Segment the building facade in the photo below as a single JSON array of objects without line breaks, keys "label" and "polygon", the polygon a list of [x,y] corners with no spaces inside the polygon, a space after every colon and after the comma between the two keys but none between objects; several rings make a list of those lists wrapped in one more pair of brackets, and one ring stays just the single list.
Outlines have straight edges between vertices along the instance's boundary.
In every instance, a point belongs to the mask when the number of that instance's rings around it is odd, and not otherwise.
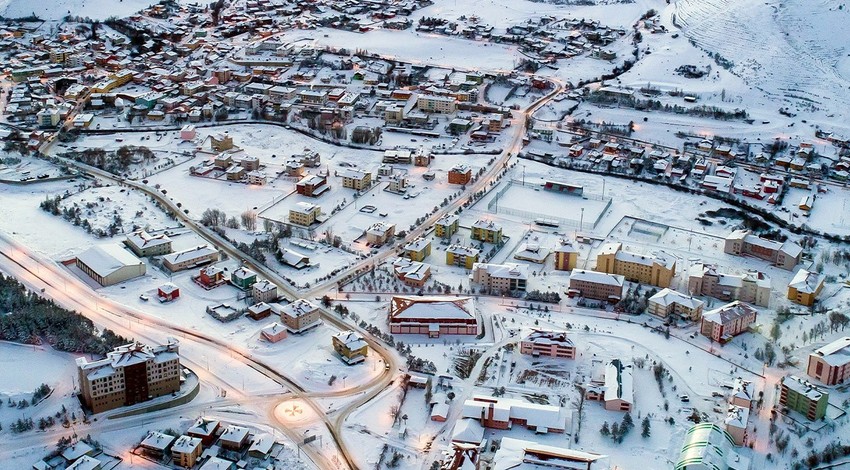
[{"label": "building facade", "polygon": [[821,390],[809,382],[793,375],[790,375],[782,378],[781,383],[779,403],[790,410],[797,411],[803,415],[809,420],[813,421],[823,419],[825,416],[828,403],[828,393]]},{"label": "building facade", "polygon": [[843,337],[816,350],[808,356],[807,375],[812,378],[826,385],[835,385],[845,383],[850,377],[850,337]]},{"label": "building facade", "polygon": [[583,297],[583,298],[615,303],[622,299],[625,283],[625,279],[622,275],[609,274],[593,271],[589,271],[581,269],[574,269],[571,274],[567,293],[571,297]]},{"label": "building facade", "polygon": [[701,321],[700,330],[701,334],[715,341],[723,343],[730,341],[735,336],[744,332],[756,321],[757,311],[751,306],[738,300],[718,308],[704,313]]},{"label": "building facade", "polygon": [[531,333],[520,342],[520,353],[537,357],[542,356],[556,358],[575,359],[576,349],[572,340],[563,332],[536,330]]},{"label": "building facade", "polygon": [[670,286],[672,279],[675,275],[676,263],[675,258],[664,253],[659,253],[655,255],[641,255],[624,251],[620,243],[610,243],[602,247],[597,257],[595,270],[601,272],[612,274],[622,275],[626,280],[666,288]]}]

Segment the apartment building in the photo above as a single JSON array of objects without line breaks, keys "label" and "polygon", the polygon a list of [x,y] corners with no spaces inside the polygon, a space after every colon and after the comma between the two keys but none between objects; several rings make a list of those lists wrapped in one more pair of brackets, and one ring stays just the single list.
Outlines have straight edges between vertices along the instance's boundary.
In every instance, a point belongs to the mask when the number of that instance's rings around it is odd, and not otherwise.
[{"label": "apartment building", "polygon": [[453,266],[463,267],[467,269],[472,269],[475,264],[478,263],[480,252],[477,248],[469,247],[457,244],[452,244],[446,250],[446,264]]},{"label": "apartment building", "polygon": [[843,337],[824,346],[816,350],[808,356],[807,375],[826,385],[835,385],[845,383],[850,377],[850,337]]},{"label": "apartment building", "polygon": [[670,286],[672,279],[675,275],[676,261],[672,256],[665,253],[658,253],[654,255],[642,255],[624,251],[621,243],[608,243],[602,247],[597,257],[595,270],[604,273],[621,275],[627,280],[666,288]]},{"label": "apartment building", "polygon": [[540,330],[535,330],[523,339],[520,344],[520,353],[537,357],[543,356],[546,357],[571,359],[575,359],[576,353],[576,349],[574,343],[564,332],[560,332]]},{"label": "apartment building", "polygon": [[589,271],[581,269],[573,269],[570,276],[569,285],[567,292],[570,297],[583,297],[583,298],[615,303],[622,300],[625,283],[625,278],[620,275],[603,273],[595,271]]},{"label": "apartment building", "polygon": [[257,273],[243,266],[231,272],[230,279],[231,284],[242,290],[248,290],[257,280]]},{"label": "apartment building", "polygon": [[820,389],[806,380],[793,375],[782,377],[781,383],[779,404],[791,410],[797,411],[811,421],[824,419],[828,405],[828,393]]},{"label": "apartment building", "polygon": [[448,172],[448,182],[451,184],[465,185],[465,184],[469,183],[472,177],[472,172],[471,168],[467,165],[463,164],[459,164],[452,167]]},{"label": "apartment building", "polygon": [[103,359],[91,362],[84,357],[78,358],[76,362],[81,396],[83,402],[94,414],[124,406],[128,406],[179,391],[180,387],[180,366],[177,340],[170,339],[166,345],[152,347],[136,342],[117,347]]},{"label": "apartment building", "polygon": [[741,275],[730,274],[719,272],[717,265],[696,263],[689,269],[688,292],[692,295],[710,296],[725,301],[739,300],[745,302],[764,307],[769,307],[771,291],[771,280],[766,274],[756,271],[751,271]]},{"label": "apartment building", "polygon": [[749,255],[768,261],[785,270],[792,270],[801,260],[803,248],[791,241],[781,242],[765,239],[752,234],[750,230],[736,230],[725,238],[724,253],[740,256]]},{"label": "apartment building", "polygon": [[144,230],[137,230],[126,236],[125,245],[131,249],[137,256],[141,257],[165,255],[172,252],[172,241],[166,234],[151,235]]},{"label": "apartment building", "polygon": [[554,270],[570,271],[576,268],[578,259],[578,251],[572,243],[565,240],[562,240],[554,250]]},{"label": "apartment building", "polygon": [[432,95],[423,94],[417,97],[417,108],[422,111],[428,113],[451,114],[457,112],[457,105],[456,101],[453,97]]},{"label": "apartment building", "polygon": [[174,464],[185,468],[191,468],[195,465],[201,454],[202,450],[202,442],[200,438],[193,437],[186,435],[181,435],[174,443],[171,448],[171,453]]},{"label": "apartment building", "polygon": [[474,263],[470,277],[471,281],[494,292],[502,292],[525,291],[529,274],[527,265],[523,265],[511,263],[501,264]]},{"label": "apartment building", "polygon": [[378,247],[388,242],[395,234],[395,224],[392,224],[384,222],[378,222],[370,226],[366,231],[366,241],[369,245]]},{"label": "apartment building", "polygon": [[420,262],[422,261],[431,254],[431,241],[421,237],[419,237],[406,244],[403,248],[405,257],[411,260]]},{"label": "apartment building", "polygon": [[710,338],[714,341],[725,343],[729,341],[735,336],[746,331],[750,325],[756,321],[757,313],[756,309],[745,303],[739,301],[735,301],[715,309],[704,313],[702,317],[700,328],[700,333],[705,336]]},{"label": "apartment building", "polygon": [[278,293],[276,285],[267,280],[263,279],[256,282],[251,285],[252,298],[255,303],[269,303],[275,301],[278,297]]},{"label": "apartment building", "polygon": [[311,197],[318,197],[323,193],[331,188],[327,185],[327,177],[316,175],[310,175],[308,174],[301,178],[296,184],[296,193]]},{"label": "apartment building", "polygon": [[435,236],[441,238],[450,239],[459,229],[459,217],[454,214],[447,214],[440,218],[435,224]]},{"label": "apartment building", "polygon": [[471,238],[482,242],[494,244],[500,244],[503,238],[502,231],[502,227],[491,221],[482,219],[476,221],[472,226],[472,233]]},{"label": "apartment building", "polygon": [[798,304],[811,307],[823,288],[825,279],[824,275],[811,272],[804,269],[799,269],[788,285],[787,294],[788,299]]},{"label": "apartment building", "polygon": [[321,208],[319,205],[308,203],[310,202],[299,201],[289,212],[289,221],[290,223],[306,227],[313,225],[321,214]]},{"label": "apartment building", "polygon": [[370,172],[364,170],[353,168],[344,168],[338,172],[342,179],[343,187],[353,189],[356,191],[361,191],[367,189],[371,186],[372,176]]},{"label": "apartment building", "polygon": [[271,304],[273,311],[279,315],[281,320],[290,332],[296,334],[302,333],[318,325],[320,321],[320,308],[306,299],[299,299],[291,303],[284,305],[276,304],[278,303]]},{"label": "apartment building", "polygon": [[168,269],[173,272],[179,271],[196,267],[206,264],[215,262],[219,260],[219,252],[215,249],[207,245],[201,245],[196,247],[166,255],[162,258],[164,266]]},{"label": "apartment building", "polygon": [[340,357],[346,364],[351,365],[365,361],[368,354],[368,345],[361,335],[352,331],[343,331],[331,337],[334,350],[338,353]]},{"label": "apartment building", "polygon": [[666,287],[648,299],[647,312],[658,317],[665,318],[671,314],[673,314],[690,319],[694,321],[699,320],[702,315],[704,303],[696,298],[682,294]]}]

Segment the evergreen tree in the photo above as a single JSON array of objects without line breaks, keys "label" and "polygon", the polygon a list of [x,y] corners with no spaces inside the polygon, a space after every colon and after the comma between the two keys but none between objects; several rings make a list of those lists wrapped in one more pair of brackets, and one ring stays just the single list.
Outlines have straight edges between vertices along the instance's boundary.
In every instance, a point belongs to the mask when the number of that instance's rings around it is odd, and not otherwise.
[{"label": "evergreen tree", "polygon": [[642,430],[641,437],[646,438],[650,437],[651,433],[650,427],[651,425],[649,420],[648,417],[644,417],[643,421],[642,422]]}]

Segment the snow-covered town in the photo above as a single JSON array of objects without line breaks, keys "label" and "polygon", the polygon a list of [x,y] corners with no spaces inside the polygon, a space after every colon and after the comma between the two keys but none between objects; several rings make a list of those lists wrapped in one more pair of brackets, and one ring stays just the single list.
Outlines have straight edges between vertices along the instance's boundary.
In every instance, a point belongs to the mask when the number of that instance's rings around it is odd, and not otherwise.
[{"label": "snow-covered town", "polygon": [[0,470],[190,469],[195,470],[632,470],[840,469],[850,465],[850,280],[850,10],[838,0],[815,3],[798,0],[219,0],[0,0],[0,466]]}]

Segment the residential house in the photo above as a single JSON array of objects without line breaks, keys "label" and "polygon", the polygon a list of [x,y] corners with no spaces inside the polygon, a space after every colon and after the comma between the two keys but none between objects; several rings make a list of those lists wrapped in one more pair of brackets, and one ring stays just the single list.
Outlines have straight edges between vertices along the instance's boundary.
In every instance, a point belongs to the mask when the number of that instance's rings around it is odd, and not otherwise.
[{"label": "residential house", "polygon": [[267,280],[259,280],[251,285],[252,295],[253,301],[259,303],[266,302],[266,303],[275,301],[278,296],[277,286],[269,281]]},{"label": "residential house", "polygon": [[788,285],[787,296],[788,299],[798,304],[811,307],[823,288],[825,279],[824,275],[811,272],[801,268],[794,276]]},{"label": "residential house", "polygon": [[174,443],[171,448],[171,454],[173,463],[181,467],[190,468],[194,467],[201,454],[202,448],[202,439],[186,435],[181,435]]},{"label": "residential house", "polygon": [[186,432],[187,435],[201,440],[204,446],[211,446],[214,442],[221,423],[217,420],[205,417],[199,417],[194,423]]},{"label": "residential house", "polygon": [[467,165],[463,164],[459,164],[454,166],[449,170],[448,175],[448,182],[451,184],[466,185],[471,181],[472,175],[472,169]]},{"label": "residential house", "polygon": [[272,343],[276,343],[286,338],[287,336],[287,328],[277,322],[272,322],[274,323],[269,324],[262,328],[261,334],[263,338]]},{"label": "residential house", "polygon": [[203,285],[208,288],[214,287],[225,282],[223,276],[224,274],[222,269],[216,266],[211,265],[200,269],[199,275],[197,279]]},{"label": "residential house", "polygon": [[239,451],[248,444],[248,439],[249,429],[243,426],[229,425],[224,430],[219,439],[218,444],[225,449],[235,451]]},{"label": "residential house", "polygon": [[367,189],[371,186],[372,176],[370,172],[364,170],[353,168],[344,168],[338,173],[342,178],[343,187],[353,189],[356,191],[362,191]]},{"label": "residential house", "polygon": [[366,243],[372,246],[381,246],[389,241],[395,234],[395,224],[391,224],[384,222],[378,222],[370,226],[366,231]]},{"label": "residential house", "polygon": [[578,251],[572,242],[569,242],[562,239],[558,246],[554,250],[554,270],[570,271],[576,268],[578,259]]},{"label": "residential house", "polygon": [[317,197],[331,188],[327,185],[327,181],[326,177],[317,175],[311,175],[307,174],[296,183],[296,192],[310,197]]},{"label": "residential house", "polygon": [[272,304],[273,310],[280,315],[281,320],[291,333],[299,334],[319,325],[321,315],[319,307],[307,300],[303,299],[299,299],[286,305]]},{"label": "residential house", "polygon": [[368,354],[368,345],[362,336],[353,331],[341,331],[332,337],[332,343],[335,350],[346,364],[351,365],[365,361]]},{"label": "residential house", "polygon": [[242,290],[248,290],[257,280],[257,273],[243,266],[231,272],[230,280],[231,284]]}]

